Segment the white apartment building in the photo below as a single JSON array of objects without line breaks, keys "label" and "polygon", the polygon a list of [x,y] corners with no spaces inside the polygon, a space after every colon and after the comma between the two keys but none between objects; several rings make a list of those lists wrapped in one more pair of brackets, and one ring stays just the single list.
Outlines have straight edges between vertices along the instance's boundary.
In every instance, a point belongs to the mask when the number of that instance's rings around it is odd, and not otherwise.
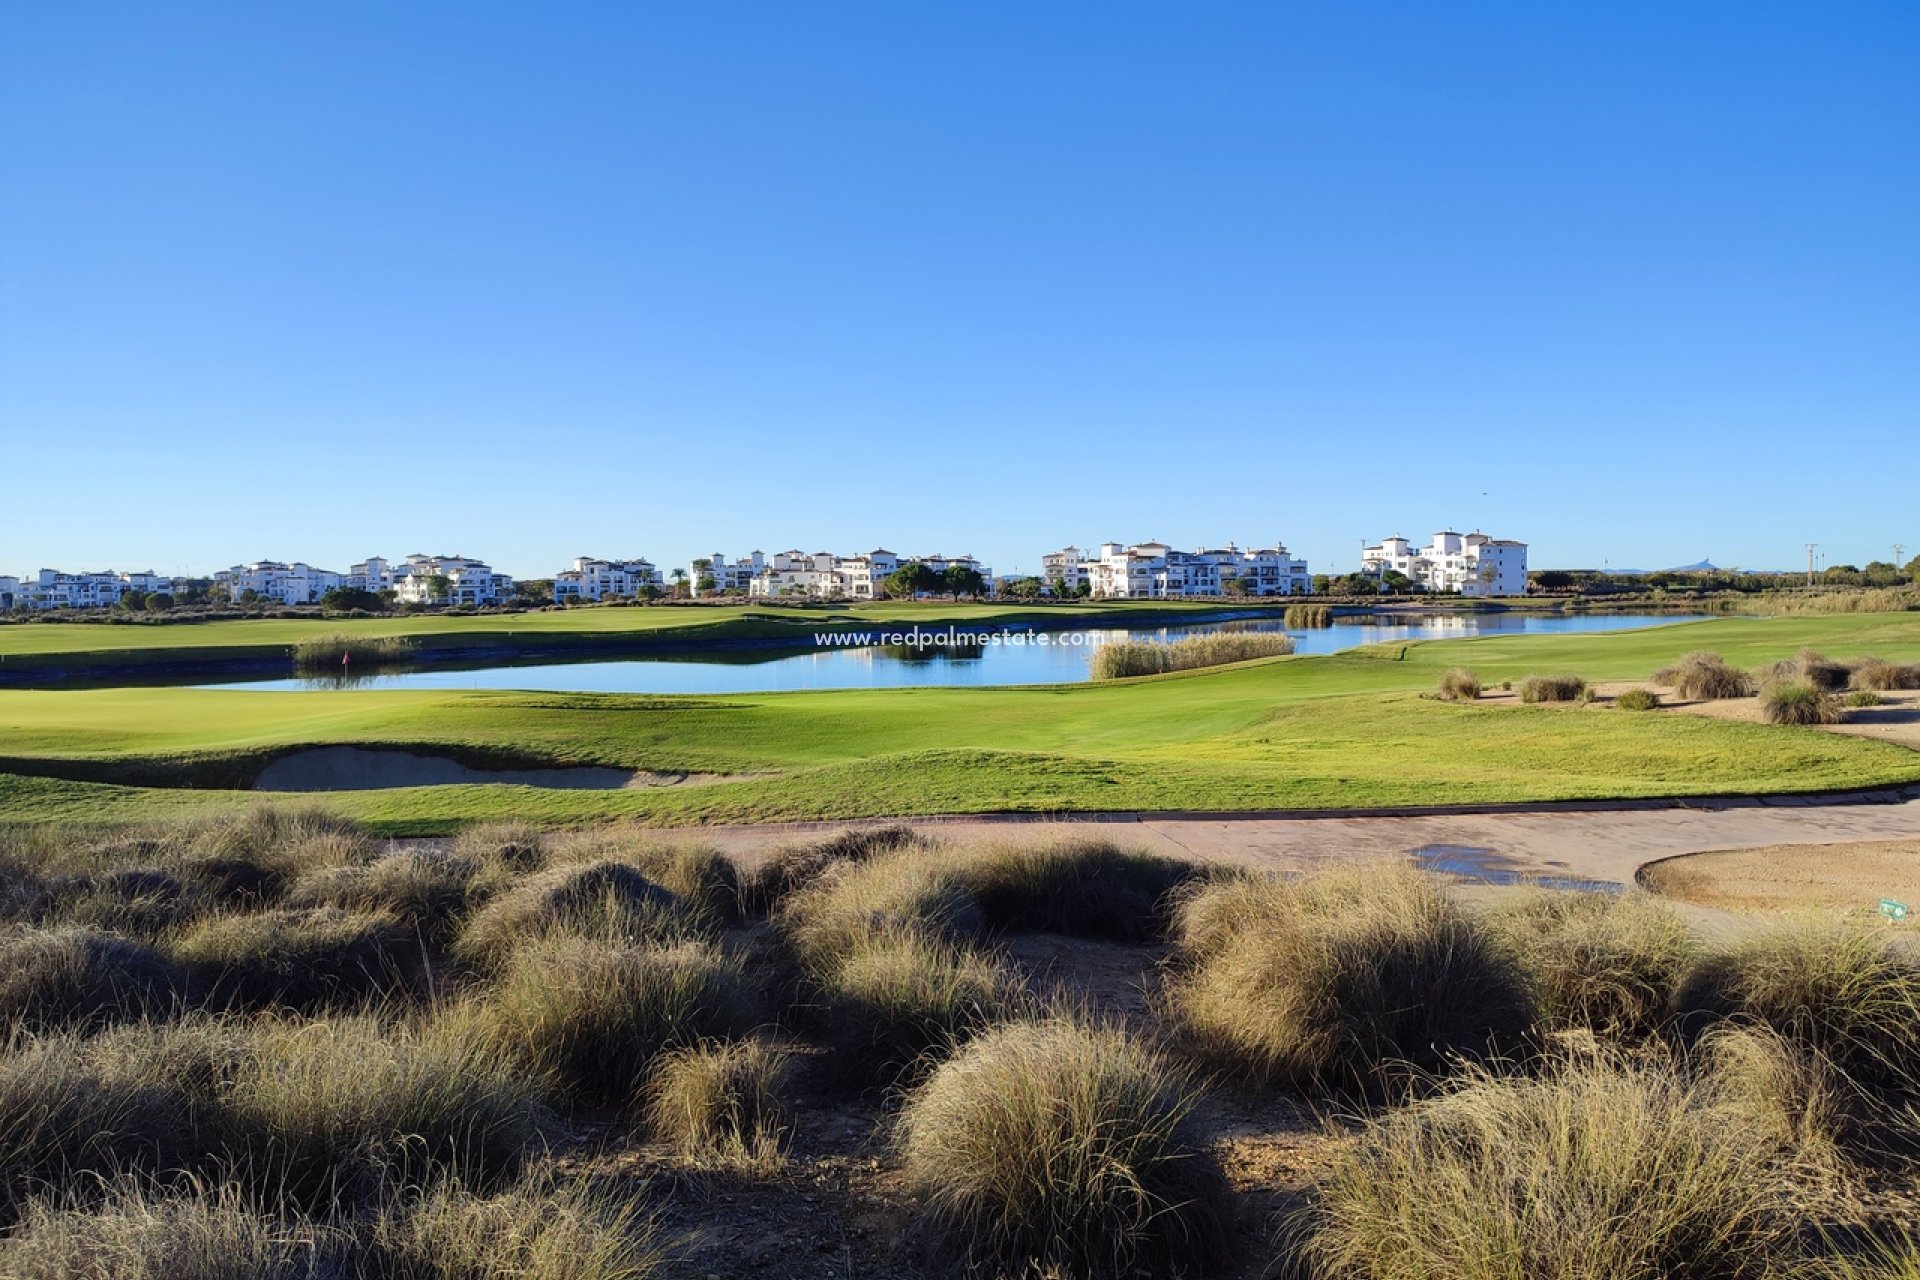
[{"label": "white apartment building", "polygon": [[850,556],[839,556],[824,551],[808,553],[793,549],[768,556],[758,551],[732,564],[719,555],[712,556],[715,590],[743,589],[752,597],[771,598],[799,596],[818,599],[874,600],[883,597],[886,580],[901,567],[916,561],[935,573],[942,573],[956,564],[980,573],[984,581],[991,582],[991,572],[973,557],[935,554],[921,557],[903,557],[883,547]]},{"label": "white apartment building", "polygon": [[570,569],[557,574],[554,579],[553,598],[556,603],[577,600],[599,601],[610,597],[631,598],[639,596],[648,588],[662,588],[664,583],[662,572],[643,557],[612,561],[578,556]]},{"label": "white apartment building", "polygon": [[[757,549],[746,557],[731,561],[720,553],[714,553],[709,559],[709,568],[703,572],[695,566],[689,566],[689,590],[693,596],[716,595],[728,592],[750,593],[753,580],[767,568],[767,557]],[[713,579],[712,586],[704,589],[699,585],[703,576]]]},{"label": "white apartment building", "polygon": [[[481,606],[494,604],[513,596],[514,580],[507,575],[495,573],[487,563],[457,555],[414,555],[407,556],[404,565],[389,570],[397,601],[404,604],[440,602],[456,606]],[[446,578],[445,596],[436,596],[433,580],[436,576]]]},{"label": "white apartment building", "polygon": [[14,606],[39,609],[108,607],[117,604],[125,592],[172,593],[172,579],[149,571],[134,573],[118,573],[113,571],[70,573],[42,568],[36,577],[22,581],[11,579],[0,580],[0,590],[4,590],[4,582],[18,582],[12,593]]},{"label": "white apartment building", "polygon": [[1179,551],[1160,541],[1129,545],[1107,542],[1091,555],[1073,546],[1042,557],[1043,573],[1054,594],[1072,594],[1084,581],[1095,598],[1131,598],[1217,597],[1239,592],[1252,596],[1303,595],[1312,592],[1307,562],[1292,556],[1282,543],[1263,549],[1242,549],[1231,543],[1222,548],[1200,548],[1190,552]]},{"label": "white apartment building", "polygon": [[17,577],[0,575],[0,611],[10,610],[25,603],[20,581]]},{"label": "white apartment building", "polygon": [[1469,597],[1518,596],[1527,591],[1527,543],[1493,539],[1479,532],[1463,535],[1453,530],[1442,530],[1425,548],[1415,549],[1409,540],[1399,535],[1383,539],[1380,544],[1363,548],[1361,573],[1379,579],[1391,570],[1403,574],[1419,589],[1436,593],[1454,593]]},{"label": "white apartment building", "polygon": [[270,561],[260,561],[234,567],[214,573],[214,582],[228,590],[231,599],[238,600],[250,590],[259,598],[287,605],[316,604],[327,592],[345,584],[344,575],[315,568],[302,562],[285,563]]}]

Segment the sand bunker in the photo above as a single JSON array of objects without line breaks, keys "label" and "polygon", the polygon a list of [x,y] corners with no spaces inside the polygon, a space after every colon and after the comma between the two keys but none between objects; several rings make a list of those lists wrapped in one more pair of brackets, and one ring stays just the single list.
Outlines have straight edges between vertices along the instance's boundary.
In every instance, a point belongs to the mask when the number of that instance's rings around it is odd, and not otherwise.
[{"label": "sand bunker", "polygon": [[1920,911],[1920,840],[1893,840],[1795,844],[1697,853],[1653,862],[1642,868],[1637,878],[1649,890],[1690,903],[1733,911],[1773,913],[1831,919],[1876,920],[1880,898],[1891,897]]},{"label": "sand bunker", "polygon": [[309,749],[276,759],[254,781],[254,790],[285,792],[316,792],[468,784],[506,784],[562,789],[626,789],[697,784],[721,780],[724,775],[645,771],[592,766],[494,770],[474,768],[453,759],[399,750],[341,746]]}]

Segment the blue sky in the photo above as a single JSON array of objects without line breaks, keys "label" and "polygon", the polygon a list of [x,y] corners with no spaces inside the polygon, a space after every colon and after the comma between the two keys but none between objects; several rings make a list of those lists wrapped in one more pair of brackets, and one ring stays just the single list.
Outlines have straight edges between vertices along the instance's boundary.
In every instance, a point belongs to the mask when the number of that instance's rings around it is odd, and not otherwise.
[{"label": "blue sky", "polygon": [[458,550],[534,577],[578,554],[645,554],[665,563],[755,548],[975,552],[1005,573],[1070,540],[1285,541],[1321,569],[1352,568],[1361,540],[1455,525],[1529,540],[1534,565],[1800,564],[1811,540],[1836,564],[1920,548],[1920,5],[1885,3],[635,4],[59,4],[22,1],[0,8],[0,572],[104,566],[206,571],[244,558],[302,558],[336,569],[365,555]]}]

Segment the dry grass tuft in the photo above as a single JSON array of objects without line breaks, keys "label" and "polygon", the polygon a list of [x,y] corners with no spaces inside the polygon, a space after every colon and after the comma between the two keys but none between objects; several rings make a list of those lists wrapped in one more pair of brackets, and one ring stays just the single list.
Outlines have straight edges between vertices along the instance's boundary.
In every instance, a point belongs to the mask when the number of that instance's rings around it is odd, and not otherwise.
[{"label": "dry grass tuft", "polygon": [[1441,700],[1467,702],[1476,701],[1481,695],[1483,686],[1478,676],[1469,669],[1456,668],[1443,673],[1434,695]]},{"label": "dry grass tuft", "polygon": [[664,1259],[647,1221],[580,1186],[531,1182],[483,1199],[456,1183],[443,1181],[393,1200],[374,1222],[367,1251],[369,1275],[396,1280],[645,1280],[663,1273]]},{"label": "dry grass tuft", "polygon": [[1802,679],[1792,679],[1764,685],[1759,696],[1762,717],[1769,723],[1785,725],[1822,725],[1839,723],[1843,716],[1838,700],[1809,681]]},{"label": "dry grass tuft", "polygon": [[1897,942],[1863,931],[1776,927],[1713,955],[1695,967],[1676,995],[1676,1006],[1695,1031],[1726,1021],[1764,1026],[1833,1066],[1847,1082],[1873,1089],[1904,1090],[1920,1079],[1920,964]]},{"label": "dry grass tuft", "polygon": [[907,824],[893,824],[885,826],[849,829],[823,841],[782,846],[741,883],[740,900],[742,913],[763,913],[777,908],[789,895],[812,884],[833,867],[842,862],[864,862],[876,856],[915,847],[930,846]]},{"label": "dry grass tuft", "polygon": [[349,1275],[349,1245],[343,1233],[310,1223],[294,1223],[266,1214],[232,1185],[160,1193],[125,1180],[114,1186],[103,1203],[39,1201],[32,1205],[15,1231],[0,1243],[0,1274],[19,1280],[325,1280]]},{"label": "dry grass tuft", "polygon": [[815,975],[814,984],[828,1036],[836,1048],[828,1068],[844,1079],[866,1082],[884,1081],[921,1071],[971,1037],[1020,1007],[1020,989],[1014,976],[989,955],[938,939],[914,928],[897,927],[861,936],[831,967]]},{"label": "dry grass tuft", "polygon": [[899,1122],[906,1177],[922,1199],[943,1255],[1019,1273],[1102,1277],[1181,1274],[1217,1261],[1224,1251],[1228,1213],[1225,1181],[1190,1124],[1194,1098],[1182,1076],[1154,1051],[1121,1030],[1058,1020],[1004,1026],[978,1037],[909,1096]]},{"label": "dry grass tuft", "polygon": [[630,1106],[655,1059],[667,1050],[740,1035],[752,1029],[754,1004],[740,963],[709,943],[686,942],[671,946],[633,946],[590,939],[561,937],[530,944],[517,951],[488,998],[481,1016],[491,1040],[543,1075],[551,1092],[570,1104],[614,1108]]},{"label": "dry grass tuft", "polygon": [[1520,687],[1521,699],[1524,703],[1562,703],[1587,701],[1591,695],[1590,687],[1582,677],[1569,675],[1553,676],[1532,676],[1523,680]]},{"label": "dry grass tuft", "polygon": [[1615,1061],[1602,1056],[1563,1065],[1535,1078],[1499,1078],[1476,1068],[1448,1094],[1374,1118],[1354,1145],[1337,1151],[1298,1227],[1304,1254],[1324,1280],[1508,1280],[1548,1275],[1558,1280],[1763,1280],[1791,1246],[1794,1221],[1781,1204],[1770,1150],[1732,1122],[1711,1094],[1659,1066]]},{"label": "dry grass tuft", "polygon": [[551,867],[497,897],[472,916],[453,945],[456,958],[490,972],[504,966],[518,946],[554,937],[577,937],[613,943],[675,942],[707,936],[710,924],[680,898],[626,862],[609,860]]},{"label": "dry grass tuft", "polygon": [[282,904],[293,909],[333,908],[363,913],[388,914],[406,923],[418,934],[437,944],[445,940],[466,910],[476,870],[473,862],[429,851],[406,850],[389,854],[366,864],[318,868],[299,877],[287,891]]},{"label": "dry grass tuft", "polygon": [[459,1019],[395,1023],[363,1014],[314,1022],[274,1019],[259,1020],[231,1033],[236,1066],[221,1102],[251,1184],[310,1206],[369,1200],[389,1177],[407,1182],[453,1172],[472,1185],[487,1186],[511,1177],[544,1136],[548,1123],[536,1085],[516,1070],[516,1063]]},{"label": "dry grass tuft", "polygon": [[1856,690],[1887,692],[1920,689],[1920,663],[1894,664],[1876,657],[1869,657],[1852,664],[1849,686]]},{"label": "dry grass tuft", "polygon": [[1192,970],[1171,984],[1172,1006],[1201,1049],[1234,1072],[1250,1078],[1378,1092],[1391,1090],[1413,1072],[1439,1071],[1459,1056],[1479,1056],[1518,1040],[1534,1020],[1524,972],[1491,930],[1452,899],[1438,879],[1395,864],[1317,872],[1286,883],[1233,880],[1200,891],[1182,904],[1182,934],[1198,941]]},{"label": "dry grass tuft", "polygon": [[1108,680],[1146,676],[1291,655],[1296,645],[1291,637],[1280,633],[1220,632],[1166,642],[1121,640],[1103,644],[1094,652],[1090,665],[1092,680]]},{"label": "dry grass tuft", "polygon": [[1751,695],[1754,690],[1753,681],[1745,672],[1728,665],[1717,652],[1697,651],[1686,655],[1673,665],[1654,673],[1652,678],[1655,683],[1671,688],[1681,698],[1694,701],[1738,698]]},{"label": "dry grass tuft", "polygon": [[780,1099],[789,1073],[789,1056],[757,1039],[726,1043],[701,1045],[672,1052],[662,1057],[646,1087],[646,1119],[655,1137],[670,1142],[684,1159],[698,1166],[742,1170],[764,1170],[779,1167],[786,1130]]},{"label": "dry grass tuft", "polygon": [[51,930],[17,929],[0,932],[0,1027],[38,1031],[60,1028],[89,1028],[150,1017],[164,1017],[185,1007],[189,1000],[187,975],[163,955],[143,943],[90,929],[63,928]]},{"label": "dry grass tuft", "polygon": [[212,1001],[251,1008],[309,1010],[366,1004],[404,991],[420,959],[421,944],[411,927],[390,914],[324,907],[305,911],[281,910],[213,917],[195,926],[173,946],[174,959],[206,984]]},{"label": "dry grass tuft", "polygon": [[1618,709],[1632,711],[1649,711],[1659,709],[1662,704],[1660,695],[1653,690],[1642,688],[1634,688],[1622,692],[1614,698],[1613,705]]},{"label": "dry grass tuft", "polygon": [[1647,894],[1608,895],[1583,892],[1535,890],[1491,909],[1486,920],[1522,961],[1543,1026],[1552,1031],[1587,1029],[1603,1037],[1634,1040],[1652,1036],[1666,1024],[1675,992],[1698,958],[1699,946],[1690,927],[1669,908]]},{"label": "dry grass tuft", "polygon": [[1012,932],[1041,931],[1130,942],[1146,941],[1165,934],[1167,897],[1175,889],[1203,874],[1198,865],[1119,846],[1111,841],[1087,837],[1058,837],[1036,841],[996,844],[972,850],[954,862],[991,930]]},{"label": "dry grass tuft", "polygon": [[905,849],[857,862],[844,860],[833,865],[803,890],[786,897],[777,921],[782,936],[808,970],[818,975],[835,967],[873,934],[909,930],[953,941],[980,935],[986,922],[964,874],[947,859],[930,857],[918,849]]}]

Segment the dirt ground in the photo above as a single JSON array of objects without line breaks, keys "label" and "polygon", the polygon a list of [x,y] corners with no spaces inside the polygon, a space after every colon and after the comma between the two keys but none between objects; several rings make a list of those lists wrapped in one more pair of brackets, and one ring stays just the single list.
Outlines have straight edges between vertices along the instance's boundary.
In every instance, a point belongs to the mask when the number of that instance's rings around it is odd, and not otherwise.
[{"label": "dirt ground", "polygon": [[[913,1280],[949,1274],[951,1259],[928,1255],[891,1141],[900,1092],[883,1088],[853,1097],[826,1081],[821,1049],[797,1046],[796,1088],[788,1099],[792,1129],[784,1168],[749,1175],[690,1171],[671,1151],[622,1124],[589,1135],[561,1165],[647,1207],[670,1253],[667,1275],[694,1280],[746,1277],[792,1280]],[[1220,1280],[1259,1280],[1272,1272],[1280,1229],[1298,1207],[1330,1146],[1345,1139],[1325,1126],[1301,1098],[1275,1089],[1256,1094],[1214,1083],[1195,1116],[1234,1192],[1235,1261]],[[1061,998],[1098,1016],[1112,1016],[1150,1035],[1165,1029],[1156,1016],[1167,949],[1159,944],[1127,945],[1043,934],[1007,937],[1002,948],[1038,1000]]]},{"label": "dirt ground", "polygon": [[1902,929],[1920,928],[1920,840],[1881,840],[1824,844],[1781,845],[1693,854],[1655,862],[1640,869],[1639,881],[1650,890],[1687,903],[1720,910],[1790,916],[1829,921],[1869,921],[1880,918],[1878,903],[1887,897],[1912,907],[1916,915]]},{"label": "dirt ground", "polygon": [[[1882,705],[1869,708],[1848,708],[1844,723],[1818,727],[1826,731],[1861,737],[1920,750],[1920,691],[1881,692]],[[1566,710],[1585,713],[1611,713],[1613,699],[1630,688],[1652,688],[1661,694],[1664,710],[1751,723],[1762,722],[1758,696],[1713,700],[1687,700],[1678,698],[1671,690],[1647,681],[1600,682],[1594,686],[1595,701]],[[1521,706],[1518,691],[1494,688],[1482,694],[1481,704]]]}]

